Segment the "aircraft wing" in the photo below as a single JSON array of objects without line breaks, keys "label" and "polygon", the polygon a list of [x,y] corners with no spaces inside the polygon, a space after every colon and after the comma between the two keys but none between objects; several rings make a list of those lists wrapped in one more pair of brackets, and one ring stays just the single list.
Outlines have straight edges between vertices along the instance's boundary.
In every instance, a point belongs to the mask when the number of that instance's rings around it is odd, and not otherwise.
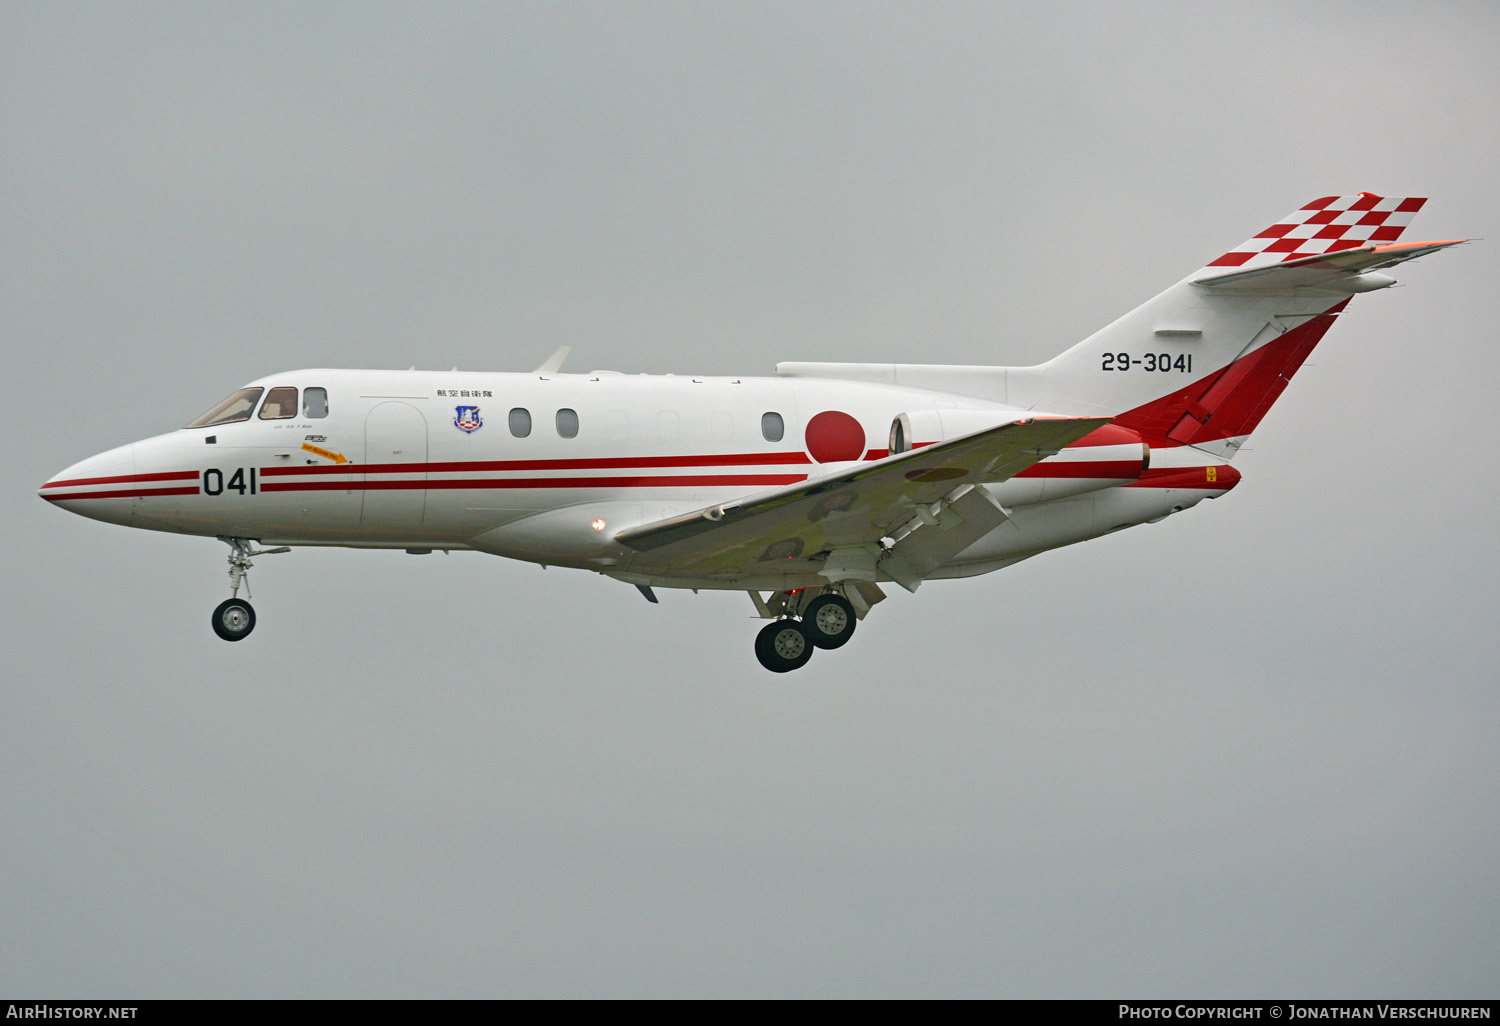
[{"label": "aircraft wing", "polygon": [[1278,290],[1291,287],[1329,285],[1365,272],[1378,271],[1433,252],[1461,244],[1469,240],[1448,240],[1361,246],[1290,260],[1246,270],[1230,272],[1194,279],[1195,285],[1242,290]]},{"label": "aircraft wing", "polygon": [[[1004,521],[1007,515],[978,484],[1004,481],[1107,423],[1109,418],[1037,418],[1026,418],[803,482],[620,532],[615,540],[642,554],[643,570],[659,569],[664,575],[712,575],[728,577],[812,570],[834,579],[875,579],[874,568],[877,558],[888,575],[912,590],[926,573]],[[888,554],[881,543],[887,537],[895,542]]]}]

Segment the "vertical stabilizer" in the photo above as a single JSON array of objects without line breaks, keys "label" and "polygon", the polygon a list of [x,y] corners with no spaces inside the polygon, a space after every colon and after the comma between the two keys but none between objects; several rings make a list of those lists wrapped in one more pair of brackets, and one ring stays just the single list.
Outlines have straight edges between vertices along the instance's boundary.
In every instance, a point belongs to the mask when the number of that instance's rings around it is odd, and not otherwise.
[{"label": "vertical stabilizer", "polygon": [[1396,244],[1425,199],[1360,194],[1322,197],[1306,204],[1048,363],[1008,371],[1009,401],[1015,405],[1077,415],[1108,414],[1156,447],[1195,446],[1220,459],[1231,457],[1272,404],[1353,295],[1395,283],[1377,270],[1454,243]]}]

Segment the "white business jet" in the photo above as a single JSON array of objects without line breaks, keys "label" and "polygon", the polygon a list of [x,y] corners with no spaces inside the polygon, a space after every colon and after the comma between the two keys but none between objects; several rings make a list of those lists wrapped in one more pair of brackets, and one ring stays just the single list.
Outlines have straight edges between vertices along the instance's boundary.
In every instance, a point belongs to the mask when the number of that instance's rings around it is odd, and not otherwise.
[{"label": "white business jet", "polygon": [[73,513],[125,526],[219,538],[229,545],[230,597],[212,612],[213,629],[228,642],[248,637],[257,617],[239,591],[254,556],[302,545],[484,552],[541,564],[589,569],[635,586],[653,603],[656,588],[745,590],[766,623],[754,645],[761,664],[778,673],[802,667],[816,650],[841,647],[891,583],[914,592],[924,581],[985,574],[1047,550],[1160,519],[1226,492],[1241,479],[1229,462],[1353,295],[1394,285],[1385,269],[1465,240],[1401,243],[1398,237],[1425,200],[1360,194],[1316,199],[1045,364],[1031,367],[780,363],[774,377],[692,377],[560,372],[566,348],[530,374],[314,369],[274,374],[244,386],[179,430],[115,448],[70,466],[40,487],[41,497]]}]

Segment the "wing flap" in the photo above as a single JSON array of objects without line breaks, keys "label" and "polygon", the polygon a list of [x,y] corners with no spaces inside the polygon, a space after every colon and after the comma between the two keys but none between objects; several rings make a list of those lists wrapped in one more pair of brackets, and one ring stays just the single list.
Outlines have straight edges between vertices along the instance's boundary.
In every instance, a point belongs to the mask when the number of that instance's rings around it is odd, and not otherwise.
[{"label": "wing flap", "polygon": [[963,484],[900,528],[883,566],[885,574],[913,593],[926,576],[1003,523],[1010,515],[981,487]]},{"label": "wing flap", "polygon": [[[880,549],[881,540],[927,517],[937,519],[945,497],[967,494],[964,487],[1006,480],[1108,422],[1108,418],[1028,418],[857,466],[823,477],[619,532],[615,539],[673,575],[773,573],[810,569],[835,550]],[[911,563],[910,573],[924,573],[933,556],[929,553]],[[984,529],[992,529],[1004,516],[983,494],[992,518]],[[978,529],[983,519],[977,506],[968,521],[970,531]]]}]

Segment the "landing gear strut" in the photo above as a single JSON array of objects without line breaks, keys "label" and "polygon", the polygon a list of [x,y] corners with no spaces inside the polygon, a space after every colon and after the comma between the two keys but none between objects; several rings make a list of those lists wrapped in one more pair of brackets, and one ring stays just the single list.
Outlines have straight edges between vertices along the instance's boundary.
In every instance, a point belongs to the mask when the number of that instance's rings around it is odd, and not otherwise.
[{"label": "landing gear strut", "polygon": [[[221,639],[231,642],[241,640],[249,635],[256,623],[255,613],[249,601],[248,572],[252,565],[251,556],[290,552],[289,546],[262,550],[253,549],[250,539],[234,538],[219,538],[232,548],[228,557],[230,582],[232,597],[219,604],[212,614],[211,623],[214,631]],[[237,597],[241,584],[245,587],[248,599],[242,600]]]}]

